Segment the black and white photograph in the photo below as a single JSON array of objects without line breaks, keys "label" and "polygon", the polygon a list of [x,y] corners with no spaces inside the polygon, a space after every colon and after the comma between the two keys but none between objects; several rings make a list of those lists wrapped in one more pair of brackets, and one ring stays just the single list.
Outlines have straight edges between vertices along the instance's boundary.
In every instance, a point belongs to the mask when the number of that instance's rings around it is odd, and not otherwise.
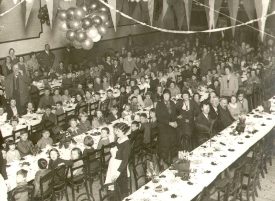
[{"label": "black and white photograph", "polygon": [[0,0],[0,201],[275,201],[275,0]]}]

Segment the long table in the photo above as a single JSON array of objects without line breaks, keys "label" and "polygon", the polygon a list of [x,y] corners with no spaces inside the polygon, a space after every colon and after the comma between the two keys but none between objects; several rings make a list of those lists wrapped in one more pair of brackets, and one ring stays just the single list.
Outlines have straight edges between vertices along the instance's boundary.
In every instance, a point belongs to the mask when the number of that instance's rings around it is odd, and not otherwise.
[{"label": "long table", "polygon": [[[148,116],[151,107],[147,107],[149,108],[142,109],[133,114],[131,114],[123,118],[118,119],[109,124],[107,124],[101,127],[93,129],[87,132],[80,135],[74,137],[76,144],[71,143],[68,148],[63,147],[59,149],[59,144],[54,145],[53,147],[57,148],[60,153],[60,157],[65,160],[70,160],[71,150],[76,147],[80,148],[83,152],[84,148],[83,139],[87,136],[91,136],[94,141],[93,149],[97,149],[101,137],[100,132],[103,127],[108,127],[110,130],[109,141],[113,143],[115,138],[113,130],[113,126],[115,123],[122,122],[126,123],[130,126],[133,120],[139,121],[139,113],[146,113]],[[40,158],[45,158],[43,159],[49,160],[48,152],[52,147],[49,146],[42,150],[42,152],[34,156],[32,155],[28,155],[23,158],[19,161],[14,161],[8,164],[6,168],[8,178],[6,182],[9,192],[16,187],[16,172],[21,169],[24,169],[28,171],[27,176],[27,182],[32,181],[35,177],[36,173],[39,169],[37,162]]]},{"label": "long table", "polygon": [[[168,169],[161,173],[157,183],[151,181],[126,198],[125,201],[142,201],[146,200],[155,201],[171,200],[186,201],[190,201],[200,194],[204,188],[208,186],[227,168],[231,165],[244,154],[254,145],[268,134],[275,125],[275,114],[273,111],[271,114],[267,113],[259,112],[256,110],[252,110],[254,111],[246,116],[246,127],[245,132],[239,135],[233,134],[233,130],[237,124],[237,122],[235,122],[217,135],[192,151],[189,155],[191,172],[189,181],[183,181],[180,177],[176,177],[176,170]],[[271,110],[275,111],[275,97],[270,99],[271,105]],[[162,192],[156,192],[155,189],[161,185],[163,190]]]}]

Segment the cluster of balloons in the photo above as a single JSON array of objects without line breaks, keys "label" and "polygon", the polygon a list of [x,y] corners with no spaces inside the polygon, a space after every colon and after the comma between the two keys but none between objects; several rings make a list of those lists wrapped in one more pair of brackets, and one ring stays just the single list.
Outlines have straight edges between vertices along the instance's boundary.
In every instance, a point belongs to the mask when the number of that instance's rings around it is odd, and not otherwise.
[{"label": "cluster of balloons", "polygon": [[109,24],[108,15],[108,9],[105,7],[100,7],[97,2],[93,2],[89,7],[83,6],[85,7],[72,7],[66,10],[59,10],[58,17],[61,21],[60,26],[62,30],[66,31],[66,37],[68,41],[70,41],[73,46],[78,49],[82,48],[88,50],[92,48],[94,43],[100,41],[102,35],[106,34]]},{"label": "cluster of balloons", "polygon": [[50,23],[50,21],[48,13],[48,10],[46,5],[45,5],[39,9],[38,17],[40,21],[42,24],[46,23],[49,27]]}]

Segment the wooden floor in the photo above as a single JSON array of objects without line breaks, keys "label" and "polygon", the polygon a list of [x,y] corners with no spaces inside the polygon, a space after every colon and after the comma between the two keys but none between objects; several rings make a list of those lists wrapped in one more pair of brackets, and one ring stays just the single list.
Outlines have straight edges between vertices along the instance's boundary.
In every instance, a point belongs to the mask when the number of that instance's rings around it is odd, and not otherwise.
[{"label": "wooden floor", "polygon": [[259,196],[260,197],[256,198],[256,201],[275,201],[275,154],[273,157],[273,166],[269,166],[268,164],[268,174],[266,174],[264,179],[261,179],[261,183],[262,189],[263,190],[259,191],[258,190]]}]

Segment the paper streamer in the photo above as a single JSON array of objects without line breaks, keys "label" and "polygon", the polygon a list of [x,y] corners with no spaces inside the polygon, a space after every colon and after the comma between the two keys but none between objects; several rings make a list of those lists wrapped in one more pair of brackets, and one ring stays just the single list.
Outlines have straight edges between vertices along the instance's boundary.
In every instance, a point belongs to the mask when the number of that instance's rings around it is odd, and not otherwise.
[{"label": "paper streamer", "polygon": [[27,0],[23,0],[21,1],[9,9],[4,12],[0,14],[0,18],[1,17],[7,14],[18,6],[25,2]]},{"label": "paper streamer", "polygon": [[108,3],[103,2],[105,3],[104,4],[110,8],[110,12],[113,23],[113,24],[115,31],[117,30],[117,26],[116,15],[117,11],[116,13],[116,0],[108,0]]},{"label": "paper streamer", "polygon": [[153,25],[153,21],[154,11],[154,1],[156,0],[148,0],[148,4],[149,16],[151,25]]},{"label": "paper streamer", "polygon": [[181,28],[183,24],[185,16],[184,13],[185,13],[184,8],[184,3],[182,1],[178,0],[173,4],[173,7],[176,15],[178,28],[181,30]]},{"label": "paper streamer", "polygon": [[53,8],[54,4],[53,6],[53,0],[46,0],[46,4],[48,9],[49,19],[50,23],[50,27],[52,28],[53,18]]},{"label": "paper streamer", "polygon": [[[229,11],[231,18],[230,17],[231,25],[234,26],[236,25],[236,23],[237,16],[239,5],[239,0],[230,0],[229,2],[228,0],[228,5]],[[234,27],[232,28],[232,32],[233,38],[235,33],[235,28]]]},{"label": "paper streamer", "polygon": [[[197,31],[188,31],[172,30],[161,28],[149,25],[143,22],[141,22],[123,13],[111,6],[107,3],[102,0],[99,0],[102,4],[108,7],[109,9],[114,11],[118,13],[122,16],[131,20],[139,24],[153,29],[159,31],[169,33],[183,34],[200,33],[207,33],[223,31],[230,29],[234,27],[239,27],[251,24],[252,23],[259,21],[261,18],[256,19],[243,23],[233,26],[218,28],[213,29],[209,30]],[[274,11],[269,14],[265,16],[266,18],[271,16],[274,15],[275,15],[275,11]],[[267,36],[268,35],[273,38],[275,38],[275,36],[266,33]]]},{"label": "paper streamer", "polygon": [[254,1],[252,0],[243,0],[243,5],[248,17],[250,20],[254,19],[255,9]]},{"label": "paper streamer", "polygon": [[165,15],[167,11],[169,6],[167,2],[167,0],[163,0],[163,4],[162,15],[162,22],[163,20]]},{"label": "paper streamer", "polygon": [[264,38],[264,32],[266,20],[266,17],[265,17],[267,13],[270,0],[255,0],[255,4],[257,16],[258,17],[262,19],[258,21],[258,23],[259,29],[261,30],[260,34],[262,42]]},{"label": "paper streamer", "polygon": [[186,15],[187,23],[188,30],[190,30],[190,24],[191,14],[192,4],[192,0],[183,0],[185,7],[185,11]]},{"label": "paper streamer", "polygon": [[26,6],[25,21],[25,26],[27,26],[28,20],[34,3],[34,0],[26,0]]},{"label": "paper streamer", "polygon": [[214,29],[216,26],[217,21],[219,13],[220,7],[221,9],[222,0],[205,0],[205,9],[208,22],[209,29]]}]

